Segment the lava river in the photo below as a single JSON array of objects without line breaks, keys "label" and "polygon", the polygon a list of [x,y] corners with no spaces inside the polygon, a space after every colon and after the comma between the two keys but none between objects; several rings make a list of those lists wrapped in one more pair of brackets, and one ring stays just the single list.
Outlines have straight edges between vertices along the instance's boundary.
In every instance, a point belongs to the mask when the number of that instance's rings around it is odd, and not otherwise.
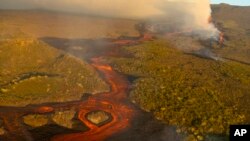
[{"label": "lava river", "polygon": [[[100,141],[104,140],[111,135],[124,129],[129,126],[130,121],[134,114],[133,108],[125,103],[124,99],[127,99],[128,82],[121,76],[117,73],[108,65],[103,63],[101,58],[92,58],[92,64],[97,70],[103,74],[106,81],[111,87],[111,91],[107,93],[98,94],[98,95],[90,97],[86,102],[80,103],[79,108],[79,112],[78,117],[83,123],[89,127],[89,131],[81,133],[70,134],[66,135],[62,135],[56,136],[51,139],[54,141]],[[111,114],[112,116],[112,121],[100,127],[90,122],[86,117],[87,113],[91,112],[91,111],[101,110]]]},{"label": "lava river", "polygon": [[[110,86],[110,92],[102,93],[91,96],[86,100],[74,101],[70,102],[46,104],[37,105],[33,105],[25,107],[0,107],[0,117],[3,121],[5,127],[8,132],[3,140],[19,141],[20,140],[33,140],[32,136],[23,124],[21,119],[24,115],[31,114],[44,114],[51,113],[59,109],[67,110],[68,109],[75,109],[78,113],[78,119],[86,125],[90,129],[85,132],[62,134],[53,136],[50,140],[55,141],[102,141],[108,138],[114,134],[122,131],[125,129],[130,127],[131,121],[136,114],[136,108],[128,101],[128,97],[129,83],[126,78],[122,75],[113,70],[113,68],[104,61],[103,57],[113,55],[120,56],[116,51],[120,46],[126,45],[137,44],[145,40],[139,38],[135,39],[123,39],[111,40],[105,45],[110,47],[108,49],[104,49],[100,52],[96,52],[88,58],[88,62],[98,71],[103,78]],[[97,111],[98,110],[104,111],[108,113],[112,116],[112,120],[109,122],[101,126],[98,126],[89,121],[86,117],[87,114],[93,111]],[[90,53],[94,51],[92,50]]]}]

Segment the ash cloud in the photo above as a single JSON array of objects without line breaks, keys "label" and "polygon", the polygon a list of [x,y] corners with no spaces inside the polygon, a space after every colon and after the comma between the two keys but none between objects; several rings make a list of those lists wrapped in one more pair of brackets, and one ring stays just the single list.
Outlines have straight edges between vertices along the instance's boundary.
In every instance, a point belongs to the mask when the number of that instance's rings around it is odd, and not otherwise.
[{"label": "ash cloud", "polygon": [[58,11],[67,12],[80,13],[103,16],[120,18],[139,19],[150,19],[152,22],[155,19],[162,20],[166,22],[170,22],[175,23],[176,28],[183,29],[190,29],[201,37],[206,39],[207,38],[218,38],[219,32],[212,23],[208,22],[211,15],[210,0],[1,0],[0,5],[0,9],[42,9]]}]

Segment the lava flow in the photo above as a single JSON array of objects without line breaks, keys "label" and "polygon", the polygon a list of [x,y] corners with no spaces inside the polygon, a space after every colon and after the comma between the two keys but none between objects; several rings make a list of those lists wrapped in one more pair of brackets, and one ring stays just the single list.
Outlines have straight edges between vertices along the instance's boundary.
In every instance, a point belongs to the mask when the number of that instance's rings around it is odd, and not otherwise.
[{"label": "lava flow", "polygon": [[[79,105],[79,112],[78,117],[84,124],[88,126],[89,131],[81,133],[69,134],[63,135],[59,135],[52,138],[53,141],[100,141],[104,140],[114,134],[130,126],[131,119],[132,119],[135,113],[133,107],[126,102],[128,89],[128,83],[125,78],[113,70],[111,66],[105,63],[102,59],[103,56],[97,56],[99,57],[94,57],[90,59],[91,65],[104,75],[104,78],[111,88],[111,91],[107,93],[99,94],[90,98],[85,102]],[[112,118],[112,121],[100,127],[90,122],[86,117],[87,114],[92,111],[96,111],[97,110],[101,110],[111,114]],[[128,45],[136,44],[142,41],[142,39],[134,40],[125,39],[127,40],[115,40],[111,42],[111,45],[117,46]],[[112,54],[112,50],[105,52],[106,56]]]},{"label": "lava flow", "polygon": [[[88,126],[89,131],[81,133],[70,134],[66,135],[59,135],[52,138],[53,141],[100,141],[104,140],[108,137],[115,133],[116,133],[129,126],[130,121],[134,114],[133,108],[127,105],[124,100],[127,98],[128,82],[121,76],[117,73],[109,65],[102,63],[102,58],[92,58],[92,65],[99,71],[104,74],[104,78],[111,87],[111,91],[107,93],[99,94],[90,98],[86,102],[79,104],[79,112],[78,117],[84,124]],[[92,111],[96,111],[97,110],[101,110],[111,114],[112,116],[112,121],[100,127],[90,122],[86,117],[87,114]]]},{"label": "lava flow", "polygon": [[[103,57],[107,56],[114,55],[113,50],[119,46],[128,45],[133,45],[149,39],[150,38],[143,38],[128,39],[119,39],[115,40],[107,41],[108,43],[103,46],[110,49],[104,49],[100,52],[96,52],[92,49],[91,51],[94,52],[91,57],[87,59],[94,68],[102,75],[104,79],[110,86],[110,92],[102,93],[91,96],[86,100],[74,101],[70,102],[58,103],[52,103],[36,105],[31,105],[24,107],[0,107],[0,117],[3,121],[4,127],[8,131],[3,140],[19,141],[20,140],[33,140],[31,133],[30,133],[25,125],[24,127],[21,118],[24,116],[30,114],[48,114],[60,109],[61,110],[75,109],[78,114],[78,119],[86,125],[90,129],[85,132],[57,135],[53,136],[50,140],[55,141],[102,141],[106,139],[112,135],[121,131],[129,127],[132,120],[136,113],[136,110],[133,105],[128,102],[128,94],[129,84],[126,78],[115,71],[114,71],[112,67],[103,61]],[[109,113],[112,117],[110,121],[101,126],[97,126],[87,119],[87,114],[96,110],[103,111]],[[116,56],[119,55],[117,52]]]}]

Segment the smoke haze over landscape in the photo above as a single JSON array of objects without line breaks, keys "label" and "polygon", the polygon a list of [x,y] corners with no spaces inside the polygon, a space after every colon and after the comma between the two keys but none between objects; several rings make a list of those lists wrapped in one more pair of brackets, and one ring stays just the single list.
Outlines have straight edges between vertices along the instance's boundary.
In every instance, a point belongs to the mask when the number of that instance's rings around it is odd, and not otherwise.
[{"label": "smoke haze over landscape", "polygon": [[[228,132],[230,125],[237,124],[242,125],[250,123],[250,10],[250,6],[229,5],[227,2],[236,0],[0,0],[0,141],[39,141],[43,140],[64,141],[161,141],[228,141],[230,136]],[[215,1],[226,3],[215,4]]]},{"label": "smoke haze over landscape", "polygon": [[1,0],[0,9],[41,9],[66,12],[79,13],[102,16],[121,18],[138,19],[152,19],[156,18],[177,23],[176,26],[180,26],[176,28],[186,29],[189,28],[200,35],[205,38],[218,37],[219,31],[215,28],[213,24],[208,22],[211,15],[210,0],[145,0],[136,0],[138,1],[130,0],[93,0],[89,1],[81,0],[41,0]]}]

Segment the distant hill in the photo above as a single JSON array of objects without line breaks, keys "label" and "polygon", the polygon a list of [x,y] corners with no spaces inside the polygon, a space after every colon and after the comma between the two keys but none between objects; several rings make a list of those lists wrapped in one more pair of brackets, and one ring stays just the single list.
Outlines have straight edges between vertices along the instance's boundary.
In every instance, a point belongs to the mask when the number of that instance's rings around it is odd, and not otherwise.
[{"label": "distant hill", "polygon": [[[250,86],[250,41],[248,24],[250,20],[249,7],[239,7],[222,4],[213,6],[213,17],[215,24],[225,35],[225,41],[224,46],[214,45],[208,45],[200,43],[200,39],[195,37],[176,34],[170,37],[156,40],[135,46],[124,47],[124,51],[130,52],[127,54],[133,54],[132,58],[109,58],[115,69],[120,72],[138,78],[132,83],[133,88],[130,93],[130,99],[146,111],[154,113],[154,116],[169,125],[174,125],[178,127],[178,132],[183,132],[188,134],[187,141],[206,140],[226,141],[229,131],[228,127],[232,124],[246,124],[250,122],[249,106],[250,94],[249,96]],[[213,52],[223,58],[221,62],[215,59],[210,59],[192,54],[183,53],[183,46],[188,48],[193,47],[201,47]],[[225,140],[224,138],[210,136],[215,135],[225,136]],[[181,48],[180,52],[176,48]]]},{"label": "distant hill", "polygon": [[217,53],[218,53],[222,56],[229,59],[241,62],[250,63],[250,10],[250,6],[243,7],[241,6],[233,6],[225,4],[221,4],[219,5],[212,5],[212,9],[213,11],[212,15],[215,23],[218,28],[225,34],[225,44],[223,48],[216,49]]},{"label": "distant hill", "polygon": [[85,15],[76,15],[72,14],[38,10],[0,10],[0,21],[5,24],[13,28],[18,28],[25,33],[36,38],[48,37],[67,38],[92,38],[115,37],[119,37],[120,35],[137,36],[138,34],[134,27],[137,21],[124,19],[117,19],[101,17],[92,17]]},{"label": "distant hill", "polygon": [[93,68],[83,60],[78,59],[54,48],[38,39],[49,37],[53,37],[69,39],[80,39],[111,38],[118,37],[122,35],[135,36],[139,35],[134,26],[136,21],[124,19],[116,19],[100,17],[91,17],[83,15],[76,15],[70,14],[36,10],[0,10],[0,106],[22,106],[30,104],[35,104],[49,102],[61,102],[78,100],[86,93],[95,94],[101,92],[105,92],[109,90],[108,85],[101,79]]},{"label": "distant hill", "polygon": [[250,11],[250,6],[234,6],[226,4],[220,4],[218,5],[212,5],[213,15],[213,16],[216,21],[217,22],[234,21],[236,23],[242,28],[248,30],[250,30]]}]

